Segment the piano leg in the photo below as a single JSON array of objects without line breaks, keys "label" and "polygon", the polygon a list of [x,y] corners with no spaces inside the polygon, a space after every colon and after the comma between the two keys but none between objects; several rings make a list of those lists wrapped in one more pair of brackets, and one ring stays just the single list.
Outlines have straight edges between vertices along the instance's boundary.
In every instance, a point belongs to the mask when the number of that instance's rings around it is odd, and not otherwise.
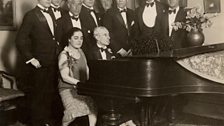
[{"label": "piano leg", "polygon": [[103,122],[103,126],[118,126],[120,124],[121,114],[115,112],[117,112],[115,109],[115,100],[111,98],[107,100],[110,100],[108,101],[109,105],[108,107],[110,107],[106,110],[109,110],[106,114],[102,115]]},{"label": "piano leg", "polygon": [[151,102],[146,102],[148,101],[144,102],[141,104],[141,113],[140,117],[141,115],[140,120],[140,125],[143,126],[153,126],[152,110],[152,107],[150,103]]},{"label": "piano leg", "polygon": [[175,100],[175,96],[171,96],[171,100],[170,113],[169,121],[170,123],[174,123],[174,121],[176,118],[176,112],[174,102],[175,102],[174,98]]}]

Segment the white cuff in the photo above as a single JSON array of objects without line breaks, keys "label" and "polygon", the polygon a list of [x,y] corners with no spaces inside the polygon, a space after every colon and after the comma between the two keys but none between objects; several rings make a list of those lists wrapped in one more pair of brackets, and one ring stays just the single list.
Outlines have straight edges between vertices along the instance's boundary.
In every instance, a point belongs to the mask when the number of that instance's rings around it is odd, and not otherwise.
[{"label": "white cuff", "polygon": [[34,58],[31,59],[27,61],[26,60],[26,64],[28,64],[34,60],[36,59]]}]

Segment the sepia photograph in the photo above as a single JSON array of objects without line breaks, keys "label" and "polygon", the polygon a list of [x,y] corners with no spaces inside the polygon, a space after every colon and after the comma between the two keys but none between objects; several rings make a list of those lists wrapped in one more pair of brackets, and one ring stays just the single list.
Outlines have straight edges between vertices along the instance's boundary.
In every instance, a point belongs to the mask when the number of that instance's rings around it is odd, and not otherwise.
[{"label": "sepia photograph", "polygon": [[220,0],[0,0],[0,126],[224,126],[224,22],[224,2]]}]

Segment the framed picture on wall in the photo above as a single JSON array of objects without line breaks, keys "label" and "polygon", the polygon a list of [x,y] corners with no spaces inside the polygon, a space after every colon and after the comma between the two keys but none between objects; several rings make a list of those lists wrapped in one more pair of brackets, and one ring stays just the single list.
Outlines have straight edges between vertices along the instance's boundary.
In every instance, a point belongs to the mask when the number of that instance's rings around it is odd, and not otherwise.
[{"label": "framed picture on wall", "polygon": [[16,0],[0,0],[0,30],[15,30],[16,26],[15,15],[15,4]]},{"label": "framed picture on wall", "polygon": [[204,0],[204,5],[205,13],[220,13],[221,11],[220,7],[221,9],[220,5],[221,6],[220,4],[220,0]]}]

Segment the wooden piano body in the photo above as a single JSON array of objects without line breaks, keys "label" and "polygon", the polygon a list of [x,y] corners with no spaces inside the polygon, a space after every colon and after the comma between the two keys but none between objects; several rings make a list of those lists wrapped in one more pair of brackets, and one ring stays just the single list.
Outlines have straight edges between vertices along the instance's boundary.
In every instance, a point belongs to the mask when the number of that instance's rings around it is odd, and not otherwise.
[{"label": "wooden piano body", "polygon": [[[137,100],[142,99],[160,96],[163,96],[177,94],[207,93],[224,94],[224,85],[218,82],[201,77],[199,75],[195,74],[181,66],[177,61],[183,59],[196,55],[206,53],[221,51],[224,49],[224,44],[218,44],[214,45],[211,45],[199,47],[194,47],[175,50],[168,52],[159,54],[155,54],[144,56],[136,56],[119,59],[111,60],[92,60],[88,62],[90,70],[90,76],[89,80],[84,83],[79,83],[77,88],[79,94],[92,96],[97,97],[105,97],[109,99],[115,99],[117,98],[122,99],[127,99],[132,98]],[[144,123],[141,123],[142,126],[151,124],[148,122]]]}]

